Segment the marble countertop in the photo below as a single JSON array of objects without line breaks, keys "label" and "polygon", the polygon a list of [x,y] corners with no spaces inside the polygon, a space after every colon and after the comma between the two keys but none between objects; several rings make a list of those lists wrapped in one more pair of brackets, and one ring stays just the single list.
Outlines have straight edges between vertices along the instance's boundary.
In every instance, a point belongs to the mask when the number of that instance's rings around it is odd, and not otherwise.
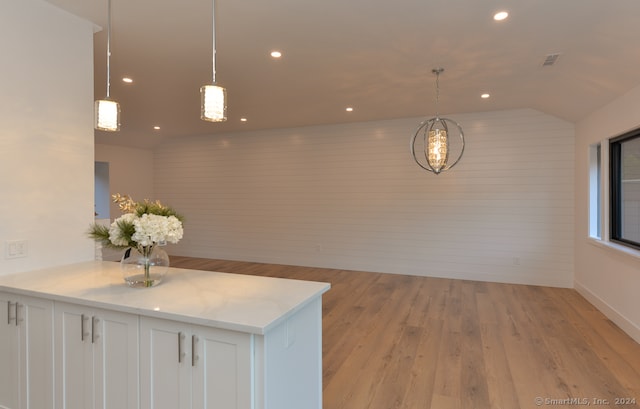
[{"label": "marble countertop", "polygon": [[93,261],[88,262],[0,276],[0,291],[39,297],[97,308],[103,308],[146,316],[168,319],[231,330],[259,334],[264,334],[307,304],[329,290],[330,285],[326,283],[175,268],[170,268],[162,283],[152,288],[137,289],[125,286],[119,263],[106,261]]}]

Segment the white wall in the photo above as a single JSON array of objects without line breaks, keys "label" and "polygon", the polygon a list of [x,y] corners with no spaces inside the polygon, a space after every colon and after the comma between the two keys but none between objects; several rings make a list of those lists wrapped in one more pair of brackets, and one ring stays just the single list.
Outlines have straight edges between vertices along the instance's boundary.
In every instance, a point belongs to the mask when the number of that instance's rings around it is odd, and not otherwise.
[{"label": "white wall", "polygon": [[[3,0],[0,5],[0,49],[2,53],[0,71],[0,274],[89,260],[94,257],[94,243],[86,237],[86,231],[93,219],[93,159],[94,141],[92,120],[93,110],[93,25],[39,0]],[[27,258],[5,259],[6,240],[27,240]]]},{"label": "white wall", "polygon": [[[140,201],[147,199],[154,200],[154,156],[153,151],[133,148],[100,144],[95,144],[95,160],[109,163],[109,180],[110,194],[114,194],[118,193],[132,196],[135,200]],[[110,210],[110,215],[112,220],[120,216],[122,213],[116,204],[111,203]]]},{"label": "white wall", "polygon": [[347,269],[569,287],[573,285],[574,189],[574,125],[530,109],[451,116],[463,126],[468,141],[465,156],[454,169],[437,176],[420,169],[409,156],[409,140],[421,118],[184,138],[163,145],[155,151],[155,190],[157,197],[186,215],[184,239],[174,247],[171,254]]},{"label": "white wall", "polygon": [[[155,200],[154,191],[154,158],[153,151],[141,149],[100,144],[95,145],[95,155],[96,161],[109,163],[109,195],[119,193],[123,195],[130,195],[134,200],[139,201],[146,199]],[[102,260],[116,261],[121,259],[123,251],[109,248],[102,248],[97,255]],[[122,215],[122,212],[114,202],[109,197],[110,207],[110,222]],[[164,250],[170,251],[170,247]]]},{"label": "white wall", "polygon": [[640,86],[577,123],[576,129],[576,213],[575,288],[636,340],[640,343],[640,259],[611,248],[597,245],[595,241],[588,238],[588,200],[589,196],[588,185],[588,149],[589,145],[640,126]]}]

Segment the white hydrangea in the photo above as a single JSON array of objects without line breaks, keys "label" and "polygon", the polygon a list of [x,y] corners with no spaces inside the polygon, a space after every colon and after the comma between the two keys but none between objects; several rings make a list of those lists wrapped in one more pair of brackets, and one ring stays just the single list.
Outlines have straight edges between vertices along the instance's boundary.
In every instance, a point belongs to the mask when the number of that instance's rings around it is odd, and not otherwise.
[{"label": "white hydrangea", "polygon": [[126,246],[129,244],[126,238],[122,236],[122,231],[118,225],[121,222],[125,222],[129,224],[134,222],[137,217],[134,213],[126,213],[114,221],[111,225],[109,229],[109,239],[114,245],[119,246]]},{"label": "white hydrangea", "polygon": [[131,238],[140,246],[148,246],[156,244],[176,243],[183,237],[183,229],[181,221],[174,216],[163,216],[151,214],[144,214],[140,217],[136,217],[133,221],[135,228],[135,232]]}]

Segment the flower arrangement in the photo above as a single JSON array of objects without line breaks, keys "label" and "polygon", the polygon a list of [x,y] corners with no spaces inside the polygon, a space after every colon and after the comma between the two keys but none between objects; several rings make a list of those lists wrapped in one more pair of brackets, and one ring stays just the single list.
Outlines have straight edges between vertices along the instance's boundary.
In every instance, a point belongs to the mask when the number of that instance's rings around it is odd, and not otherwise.
[{"label": "flower arrangement", "polygon": [[117,203],[124,214],[113,222],[110,227],[94,224],[89,231],[89,236],[107,247],[122,248],[132,247],[138,249],[142,254],[145,247],[177,242],[183,237],[182,217],[173,209],[164,205],[158,201],[151,202],[147,199],[142,202],[135,202],[129,195],[116,194],[112,196],[114,203]]},{"label": "flower arrangement", "polygon": [[[149,275],[150,263],[149,258],[155,246],[162,246],[168,243],[177,243],[183,236],[182,216],[170,207],[164,205],[158,201],[152,202],[146,199],[142,202],[135,202],[129,195],[114,194],[112,197],[124,214],[115,220],[109,227],[93,223],[88,233],[91,238],[102,243],[106,247],[119,249],[134,248],[145,258],[145,287],[154,285]],[[129,256],[125,252],[125,257]]]}]

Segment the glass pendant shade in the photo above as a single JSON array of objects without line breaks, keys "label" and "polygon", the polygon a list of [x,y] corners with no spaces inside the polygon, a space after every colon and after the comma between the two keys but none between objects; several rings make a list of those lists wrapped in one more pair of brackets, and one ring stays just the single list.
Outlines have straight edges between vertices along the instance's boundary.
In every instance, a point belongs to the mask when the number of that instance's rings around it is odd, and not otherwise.
[{"label": "glass pendant shade", "polygon": [[105,131],[120,131],[120,107],[118,102],[107,99],[95,101],[94,124],[94,129]]},{"label": "glass pendant shade", "polygon": [[227,120],[226,111],[227,107],[226,102],[226,89],[216,85],[205,85],[200,88],[201,96],[201,119],[206,121],[215,122],[222,122]]},{"label": "glass pendant shade", "polygon": [[429,163],[437,174],[446,165],[448,156],[448,139],[446,130],[437,129],[429,131],[428,141],[427,158]]}]

